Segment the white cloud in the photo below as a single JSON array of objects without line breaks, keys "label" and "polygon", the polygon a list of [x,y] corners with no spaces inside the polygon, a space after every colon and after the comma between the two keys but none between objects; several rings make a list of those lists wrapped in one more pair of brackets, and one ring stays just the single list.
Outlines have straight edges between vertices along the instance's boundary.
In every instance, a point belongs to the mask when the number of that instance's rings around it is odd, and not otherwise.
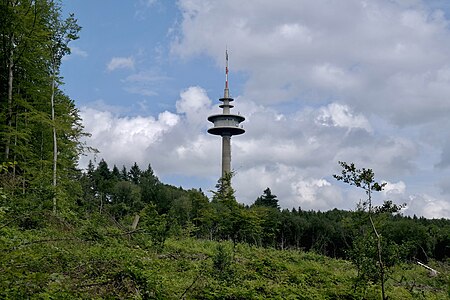
[{"label": "white cloud", "polygon": [[205,90],[200,87],[191,87],[181,92],[180,97],[181,99],[176,102],[176,108],[178,113],[184,113],[190,117],[198,116],[200,112],[205,110],[205,108],[210,108],[211,104],[211,100],[208,97]]},{"label": "white cloud", "polygon": [[134,66],[135,62],[133,57],[114,57],[108,62],[107,66],[107,70],[111,72],[112,71],[119,69],[134,69]]},{"label": "white cloud", "polygon": [[245,6],[238,0],[221,2],[194,0],[183,0],[178,3],[183,13],[180,34],[172,45],[172,52],[183,57],[204,53],[215,58],[219,64],[223,61],[222,53],[226,43],[230,50],[230,56],[234,70],[243,71],[250,75],[245,85],[245,96],[266,105],[282,102],[295,102],[320,103],[327,99],[338,99],[340,103],[349,105],[366,114],[376,114],[398,124],[425,122],[438,118],[445,118],[450,112],[450,103],[445,95],[449,94],[450,82],[446,72],[450,58],[450,40],[449,23],[442,13],[428,8],[420,1],[408,4],[384,0],[373,2],[353,0],[343,2],[282,0],[273,5],[273,1],[246,1]]},{"label": "white cloud", "polygon": [[316,120],[321,124],[325,126],[333,126],[344,127],[349,129],[356,128],[360,128],[370,132],[372,131],[369,121],[362,115],[358,115],[354,116],[351,110],[348,106],[335,103],[332,103],[327,106],[320,109],[320,114]]},{"label": "white cloud", "polygon": [[[90,146],[98,149],[101,155],[106,161],[119,165],[137,163],[144,166],[151,162],[155,169],[164,174],[184,174],[189,169],[189,174],[204,175],[213,173],[217,167],[211,163],[215,158],[211,153],[217,152],[215,148],[219,145],[217,140],[212,137],[206,137],[207,122],[205,115],[211,114],[210,105],[211,101],[207,97],[205,91],[198,87],[191,87],[182,92],[177,103],[178,114],[167,111],[160,113],[156,118],[151,116],[122,117],[117,113],[112,113],[107,110],[102,110],[101,105],[96,108],[85,107],[81,109],[81,114],[86,131],[93,135],[88,142]],[[86,157],[79,163],[83,167],[87,166],[87,160],[93,157]],[[210,159],[210,163],[204,163]]]},{"label": "white cloud", "polygon": [[[148,160],[146,156],[147,149],[161,140],[166,133],[172,131],[179,121],[179,116],[167,111],[160,113],[158,118],[136,116],[138,117],[121,117],[110,112],[106,111],[101,111],[91,108],[85,107],[81,109],[81,116],[86,129],[92,136],[89,140],[89,145],[101,151],[101,157],[108,161],[113,162],[119,165],[124,164],[130,165],[133,162],[143,163]],[[81,165],[86,165],[86,162],[82,160]]]},{"label": "white cloud", "polygon": [[357,84],[356,80],[353,74],[337,66],[334,66],[328,63],[323,63],[312,67],[311,74],[312,79],[317,86],[320,87],[335,89],[340,89],[351,88]]},{"label": "white cloud", "polygon": [[88,55],[87,51],[83,50],[80,48],[76,46],[72,46],[70,47],[71,51],[71,55],[79,56],[84,58],[88,56]]},{"label": "white cloud", "polygon": [[327,210],[333,207],[338,207],[348,209],[352,207],[343,202],[342,196],[338,189],[325,179],[321,178],[303,178],[304,171],[299,168],[277,163],[269,164],[265,166],[260,166],[242,170],[238,169],[236,176],[233,181],[236,190],[237,198],[247,204],[252,204],[265,188],[269,187],[279,200],[281,207],[290,209],[295,208],[322,210]]},{"label": "white cloud", "polygon": [[414,195],[410,196],[407,202],[407,206],[404,212],[405,214],[412,215],[414,214],[428,218],[445,218],[450,219],[450,203],[444,200],[438,199],[426,194],[419,195]]},{"label": "white cloud", "polygon": [[400,181],[396,183],[387,182],[383,182],[386,183],[386,184],[382,192],[384,196],[393,196],[402,195],[404,194],[406,189],[406,184],[402,181]]},{"label": "white cloud", "polygon": [[322,188],[332,186],[329,182],[324,179],[308,179],[310,180],[294,182],[291,186],[294,194],[298,197],[300,203],[308,203],[309,206],[318,200],[317,193]]}]

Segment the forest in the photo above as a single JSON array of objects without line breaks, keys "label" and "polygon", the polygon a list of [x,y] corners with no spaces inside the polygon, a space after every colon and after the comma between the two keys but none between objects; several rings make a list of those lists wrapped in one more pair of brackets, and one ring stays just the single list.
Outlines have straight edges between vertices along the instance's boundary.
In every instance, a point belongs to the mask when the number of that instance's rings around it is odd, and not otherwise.
[{"label": "forest", "polygon": [[382,189],[384,185],[376,183],[373,171],[342,162],[343,173],[335,178],[361,189],[368,197],[353,210],[306,211],[301,208],[281,209],[276,195],[267,187],[251,205],[242,205],[233,193],[231,173],[219,179],[210,199],[199,189],[188,190],[163,183],[155,174],[149,161],[147,166],[112,166],[102,159],[96,164],[90,162],[86,171],[79,170],[78,159],[83,153],[93,151],[84,142],[90,135],[84,130],[78,109],[72,99],[62,91],[63,80],[60,71],[64,56],[70,53],[69,43],[77,39],[81,29],[74,15],[63,16],[60,1],[0,0],[0,158],[0,299],[444,299],[450,297],[450,220],[403,216],[400,207],[389,201],[378,207],[372,207],[371,194]]}]

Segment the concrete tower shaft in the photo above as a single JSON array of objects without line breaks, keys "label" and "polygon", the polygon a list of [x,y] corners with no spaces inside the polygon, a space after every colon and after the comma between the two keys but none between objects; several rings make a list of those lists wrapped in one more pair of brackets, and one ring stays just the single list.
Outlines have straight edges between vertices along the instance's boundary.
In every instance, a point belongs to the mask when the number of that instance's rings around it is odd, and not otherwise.
[{"label": "concrete tower shaft", "polygon": [[226,135],[222,136],[222,177],[231,172],[231,136],[224,136]]},{"label": "concrete tower shaft", "polygon": [[222,114],[211,115],[207,119],[215,125],[208,129],[208,133],[215,135],[220,135],[222,138],[222,176],[232,171],[231,170],[231,136],[243,134],[245,131],[240,123],[244,121],[246,118],[240,115],[231,114],[230,110],[235,106],[230,103],[234,101],[234,99],[230,97],[228,85],[228,54],[226,51],[226,76],[224,94],[224,98],[218,99],[223,103],[218,107],[222,108]]}]

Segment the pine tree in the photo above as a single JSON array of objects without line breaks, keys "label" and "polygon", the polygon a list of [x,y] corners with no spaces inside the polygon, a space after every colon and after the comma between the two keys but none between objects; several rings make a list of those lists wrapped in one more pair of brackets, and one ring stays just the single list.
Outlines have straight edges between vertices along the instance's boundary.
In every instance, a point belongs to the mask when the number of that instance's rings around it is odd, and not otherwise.
[{"label": "pine tree", "polygon": [[133,182],[135,184],[139,184],[141,175],[141,171],[139,167],[136,162],[135,162],[133,166],[131,167],[129,173],[128,171],[128,175],[132,183]]},{"label": "pine tree", "polygon": [[129,179],[128,172],[125,166],[123,164],[122,170],[120,172],[120,176],[121,180],[126,181],[130,180]]},{"label": "pine tree", "polygon": [[271,188],[266,188],[263,193],[263,195],[257,198],[254,204],[254,205],[258,206],[262,206],[274,208],[279,209],[278,200],[276,195],[273,195],[270,189]]}]

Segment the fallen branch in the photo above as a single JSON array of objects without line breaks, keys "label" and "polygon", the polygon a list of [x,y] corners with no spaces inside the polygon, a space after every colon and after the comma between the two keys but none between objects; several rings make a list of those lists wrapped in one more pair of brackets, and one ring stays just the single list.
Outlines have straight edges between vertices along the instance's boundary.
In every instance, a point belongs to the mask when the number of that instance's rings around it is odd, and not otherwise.
[{"label": "fallen branch", "polygon": [[185,299],[185,296],[188,291],[194,286],[197,281],[201,276],[201,273],[199,273],[193,281],[190,286],[188,286],[182,294],[179,299]]},{"label": "fallen branch", "polygon": [[35,244],[47,243],[52,242],[67,241],[80,240],[77,238],[58,238],[54,239],[46,239],[31,241],[19,244],[20,245],[14,246],[6,250],[6,252],[11,252],[20,248],[24,246],[27,246]]},{"label": "fallen branch", "polygon": [[419,261],[416,261],[417,264],[430,271],[430,276],[434,277],[438,275],[439,273],[438,271],[424,264]]}]

